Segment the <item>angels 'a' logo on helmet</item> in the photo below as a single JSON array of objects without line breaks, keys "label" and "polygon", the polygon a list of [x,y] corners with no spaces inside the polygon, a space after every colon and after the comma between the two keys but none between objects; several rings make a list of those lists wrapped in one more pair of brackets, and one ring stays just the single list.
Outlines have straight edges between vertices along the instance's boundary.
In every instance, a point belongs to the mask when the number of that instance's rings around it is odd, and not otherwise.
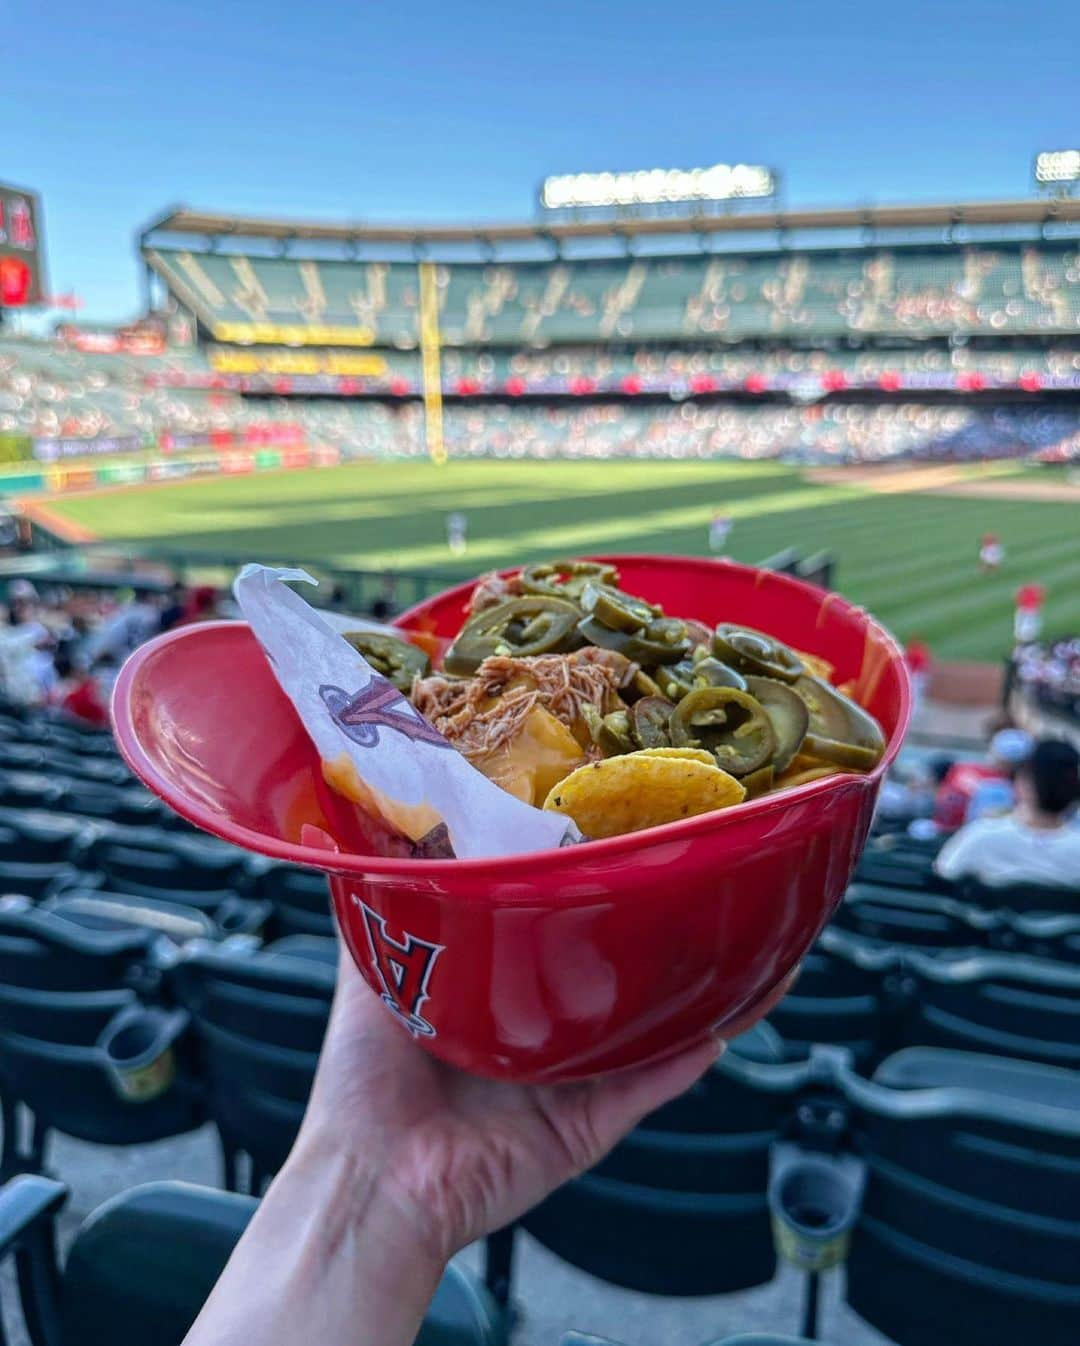
[{"label": "angels 'a' logo on helmet", "polygon": [[382,988],[382,1000],[403,1022],[414,1035],[435,1036],[436,1030],[420,1013],[422,1007],[429,997],[428,991],[434,966],[444,947],[403,932],[403,938],[400,942],[388,934],[385,919],[354,895],[353,900],[361,910],[371,953]]}]

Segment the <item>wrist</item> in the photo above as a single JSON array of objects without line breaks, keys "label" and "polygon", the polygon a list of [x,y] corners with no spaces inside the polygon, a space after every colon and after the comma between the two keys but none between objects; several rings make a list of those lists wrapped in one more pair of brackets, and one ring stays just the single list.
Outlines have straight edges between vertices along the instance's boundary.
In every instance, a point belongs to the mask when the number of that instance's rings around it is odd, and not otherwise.
[{"label": "wrist", "polygon": [[308,1133],[302,1136],[259,1207],[184,1346],[289,1346],[311,1339],[323,1346],[412,1346],[446,1265],[418,1236],[413,1219],[385,1195],[375,1166]]},{"label": "wrist", "polygon": [[389,1293],[401,1293],[396,1283],[400,1273],[407,1273],[410,1284],[424,1287],[430,1299],[455,1248],[449,1247],[436,1223],[420,1205],[409,1200],[392,1180],[383,1155],[360,1155],[352,1146],[342,1146],[336,1137],[313,1130],[302,1130],[292,1153],[267,1196],[282,1187],[291,1202],[300,1193],[310,1205],[318,1228],[311,1233],[323,1257],[333,1257],[355,1246],[369,1260],[376,1257],[381,1264],[380,1283]]}]

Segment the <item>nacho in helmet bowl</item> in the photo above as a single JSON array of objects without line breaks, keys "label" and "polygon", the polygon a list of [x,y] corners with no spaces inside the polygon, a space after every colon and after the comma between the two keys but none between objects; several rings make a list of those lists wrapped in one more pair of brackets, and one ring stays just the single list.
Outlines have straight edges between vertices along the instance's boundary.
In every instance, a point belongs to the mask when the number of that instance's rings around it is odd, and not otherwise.
[{"label": "nacho in helmet bowl", "polygon": [[[834,663],[838,682],[854,678],[856,699],[877,717],[888,739],[885,757],[871,773],[835,775],[734,807],[624,836],[505,859],[419,861],[378,856],[350,804],[325,786],[318,756],[250,630],[242,622],[193,625],[160,637],[137,650],[119,675],[113,705],[116,737],[131,768],[176,811],[205,830],[264,855],[325,870],[343,937],[364,978],[427,1051],[464,1070],[511,1080],[552,1082],[585,1077],[666,1056],[714,1031],[730,1037],[749,1027],[782,996],[805,954],[839,902],[866,837],[881,779],[900,745],[910,712],[907,674],[898,645],[866,614],[835,596],[785,576],[716,560],[622,556],[601,558],[619,565],[622,586],[678,616],[752,625]],[[400,626],[450,638],[462,625],[471,582],[426,601],[396,619]]]}]

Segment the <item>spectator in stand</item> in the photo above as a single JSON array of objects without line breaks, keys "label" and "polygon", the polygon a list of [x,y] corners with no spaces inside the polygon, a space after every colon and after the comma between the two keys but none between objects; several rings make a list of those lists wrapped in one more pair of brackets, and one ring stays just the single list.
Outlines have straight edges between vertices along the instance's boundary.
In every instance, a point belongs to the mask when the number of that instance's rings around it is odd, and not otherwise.
[{"label": "spectator in stand", "polygon": [[160,621],[160,630],[164,632],[170,630],[180,622],[184,615],[189,601],[189,593],[184,583],[176,582],[170,588],[165,605],[161,612]]},{"label": "spectator in stand", "polygon": [[132,595],[87,638],[81,654],[84,663],[92,664],[107,655],[119,664],[143,642],[158,631],[160,626],[160,611],[152,602]]},{"label": "spectator in stand", "polygon": [[906,822],[910,825],[917,822],[923,825],[910,833],[918,838],[927,828],[931,837],[939,834],[931,821],[937,790],[954,765],[952,759],[937,756],[927,764],[922,764],[904,776],[896,766],[883,783],[879,795],[876,816],[885,822]]},{"label": "spectator in stand", "polygon": [[34,621],[37,613],[38,593],[32,582],[24,578],[17,578],[8,585],[7,595],[8,599],[8,611],[7,624],[12,627],[27,624]]},{"label": "spectator in stand", "polygon": [[1056,886],[1080,890],[1080,828],[1070,825],[1080,796],[1080,755],[1070,743],[1049,739],[1038,742],[1016,774],[1016,808],[1006,817],[981,819],[965,826],[944,845],[935,862],[936,873],[952,883],[969,877],[990,887],[1017,884]]},{"label": "spectator in stand", "polygon": [[32,646],[27,655],[28,669],[35,690],[34,704],[48,704],[58,683],[58,677],[55,662],[55,641],[50,631],[39,621],[27,625],[25,629],[34,633]]},{"label": "spectator in stand", "polygon": [[64,714],[84,724],[96,727],[106,727],[110,723],[107,697],[103,696],[99,679],[93,671],[79,670],[73,662],[69,647],[63,646],[56,652],[55,665],[58,680],[50,699],[51,704]]},{"label": "spectator in stand", "polygon": [[1026,732],[1013,728],[1004,728],[994,735],[989,746],[988,758],[985,762],[965,761],[954,763],[937,790],[934,807],[934,822],[941,831],[952,832],[974,818],[968,813],[974,800],[979,797],[976,816],[985,816],[990,813],[1006,813],[1012,807],[1013,797],[1011,781],[1017,769],[1031,753],[1033,741]]},{"label": "spectator in stand", "polygon": [[1047,708],[1080,721],[1080,637],[1058,639],[1047,645],[1035,644],[1018,647],[1013,656],[1016,683]]},{"label": "spectator in stand", "polygon": [[213,620],[217,615],[218,591],[211,585],[197,587],[191,591],[180,619],[173,625],[182,626],[205,620]]}]

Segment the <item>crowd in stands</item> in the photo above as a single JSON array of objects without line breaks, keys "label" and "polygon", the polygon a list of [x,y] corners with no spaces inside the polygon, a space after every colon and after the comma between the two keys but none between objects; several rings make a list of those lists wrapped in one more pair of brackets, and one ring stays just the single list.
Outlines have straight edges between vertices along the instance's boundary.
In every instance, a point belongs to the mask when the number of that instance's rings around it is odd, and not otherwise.
[{"label": "crowd in stands", "polygon": [[[907,459],[972,460],[1023,455],[1061,444],[1080,448],[1080,412],[1010,407],[981,411],[962,407],[904,403],[897,406],[836,403],[805,407],[688,400],[679,404],[646,406],[632,402],[591,403],[525,407],[517,403],[460,404],[444,409],[444,431],[449,453],[462,457],[707,458],[781,459],[807,463],[864,463]],[[398,451],[423,453],[421,442]]]},{"label": "crowd in stands", "polygon": [[1034,642],[1018,646],[1013,655],[1013,666],[1016,684],[1031,696],[1045,709],[1062,714],[1080,724],[1080,637],[1073,636],[1046,642]]},{"label": "crowd in stands", "polygon": [[153,593],[76,591],[52,585],[40,592],[32,582],[22,577],[8,583],[5,603],[0,610],[0,697],[14,707],[47,709],[87,726],[102,727],[109,723],[108,704],[116,674],[127,655],[149,637],[178,626],[231,612],[230,604],[209,587],[189,589],[180,584]]},{"label": "crowd in stands", "polygon": [[831,382],[886,387],[897,376],[928,388],[973,377],[988,383],[1016,384],[1025,374],[1045,381],[1066,380],[1080,375],[1080,351],[1071,345],[1004,349],[954,345],[926,344],[906,348],[855,350],[842,348],[804,349],[771,345],[765,349],[734,345],[690,346],[638,346],[631,348],[592,346],[564,346],[541,349],[522,348],[509,352],[444,347],[442,354],[444,385],[450,392],[464,379],[484,390],[501,388],[508,379],[522,379],[527,390],[548,391],[571,380],[587,379],[599,387],[618,392],[624,379],[639,379],[643,388],[697,390],[710,377],[724,387],[757,376],[776,381],[797,395],[801,379],[816,393]]},{"label": "crowd in stands", "polygon": [[[1026,883],[1047,887],[1080,888],[1080,831],[1074,811],[1080,796],[1080,757],[1074,747],[1065,741],[1046,739],[1033,744],[1012,770],[1012,782],[1002,776],[1002,785],[1011,785],[1012,807],[993,809],[992,798],[1005,799],[1007,790],[988,799],[987,788],[993,779],[984,781],[971,796],[964,825],[944,844],[935,861],[936,873],[951,883],[970,877],[990,888]],[[948,776],[942,786],[948,789]]]},{"label": "crowd in stands", "polygon": [[878,825],[886,830],[904,831],[915,841],[940,846],[935,863],[936,874],[952,885],[970,878],[990,888],[1023,883],[1080,890],[1080,773],[1080,756],[1070,743],[1053,737],[1039,740],[1008,722],[993,735],[983,755],[956,760],[942,755],[903,761],[884,784],[878,806]]},{"label": "crowd in stands", "polygon": [[[988,407],[975,403],[940,405],[904,400],[856,403],[818,399],[823,377],[880,377],[888,372],[889,357],[883,353],[840,356],[830,352],[743,353],[647,349],[621,354],[574,350],[506,354],[445,352],[444,387],[473,393],[521,381],[558,378],[566,388],[585,378],[590,390],[606,381],[670,379],[668,400],[596,400],[583,386],[572,402],[464,399],[447,403],[445,422],[449,452],[464,457],[774,457],[806,462],[866,462],[910,458],[972,459],[1049,452],[1064,458],[1080,453],[1080,409],[1040,402]],[[27,434],[42,442],[41,456],[49,458],[52,437],[72,440],[65,453],[117,436],[126,451],[167,442],[195,447],[216,433],[241,434],[269,422],[294,423],[312,444],[326,443],[346,454],[413,457],[426,451],[419,403],[409,398],[372,399],[246,398],[226,388],[182,388],[148,374],[149,369],[206,374],[205,357],[196,352],[170,353],[158,367],[142,356],[93,355],[48,344],[0,341],[0,433]],[[720,400],[693,394],[713,374],[742,381],[751,368],[784,372],[793,401],[784,404]],[[936,365],[960,370],[964,359],[1008,362],[1022,357],[927,351],[915,356],[930,378]],[[1053,359],[1076,372],[1080,354],[1062,353]],[[801,397],[799,379],[813,380],[812,398]]]},{"label": "crowd in stands", "polygon": [[220,393],[152,385],[147,376],[150,371],[205,369],[205,361],[195,352],[175,351],[164,357],[85,353],[60,343],[0,338],[0,434],[22,434],[38,437],[68,436],[88,439],[112,435],[157,436],[162,430],[204,432],[241,414],[240,399]]},{"label": "crowd in stands", "polygon": [[[963,332],[995,335],[1075,333],[1080,259],[1074,242],[1017,245],[735,253],[436,264],[440,324],[444,344],[675,340],[700,337],[734,340],[806,335],[839,337],[875,333],[917,338]],[[307,325],[325,330],[362,329],[376,346],[401,347],[418,339],[419,282],[416,262],[342,261],[151,249],[146,259],[208,329],[238,338],[245,327]]]}]

